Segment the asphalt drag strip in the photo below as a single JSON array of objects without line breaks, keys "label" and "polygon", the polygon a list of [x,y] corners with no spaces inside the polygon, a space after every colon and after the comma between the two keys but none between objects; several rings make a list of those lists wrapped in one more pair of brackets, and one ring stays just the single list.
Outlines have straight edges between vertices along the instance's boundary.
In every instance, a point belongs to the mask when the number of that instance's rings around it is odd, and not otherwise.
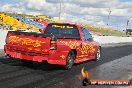
[{"label": "asphalt drag strip", "polygon": [[[108,78],[115,79],[122,79],[122,77],[128,78],[130,78],[126,75],[131,73],[131,67],[128,68],[129,64],[131,66],[130,62],[132,58],[131,53],[132,55],[132,45],[130,44],[123,44],[125,45],[110,47],[112,46],[106,47],[102,47],[102,55],[101,60],[97,62],[93,61],[89,61],[74,65],[72,69],[70,70],[64,70],[61,66],[45,64],[43,63],[36,63],[32,65],[26,66],[21,65],[21,62],[18,60],[3,57],[4,55],[3,51],[1,49],[0,66],[0,88],[81,88],[80,83],[77,77],[81,74],[81,71],[82,67],[85,67],[85,70],[89,71],[90,75],[91,78],[96,79],[104,79]],[[120,75],[116,74],[119,73],[120,73]],[[124,63],[122,62],[123,60],[124,62]],[[125,71],[123,70],[126,69]]]}]

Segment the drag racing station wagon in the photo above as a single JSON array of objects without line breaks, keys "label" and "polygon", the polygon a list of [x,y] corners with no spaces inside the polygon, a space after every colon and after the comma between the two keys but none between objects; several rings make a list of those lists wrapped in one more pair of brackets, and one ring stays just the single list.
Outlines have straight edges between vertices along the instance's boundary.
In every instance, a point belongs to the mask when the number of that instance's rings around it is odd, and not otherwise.
[{"label": "drag racing station wagon", "polygon": [[78,63],[89,60],[96,60],[96,61],[100,59],[101,47],[99,43],[94,41],[91,35],[88,30],[83,27],[79,25],[66,23],[49,23],[44,30],[39,33],[35,32],[16,31],[9,31],[6,38],[6,43],[4,47],[5,55],[11,58],[20,59],[24,64],[26,60],[27,61],[34,61],[39,62],[46,61],[50,64],[52,64],[63,65],[66,69],[70,69],[73,65],[74,63]]}]

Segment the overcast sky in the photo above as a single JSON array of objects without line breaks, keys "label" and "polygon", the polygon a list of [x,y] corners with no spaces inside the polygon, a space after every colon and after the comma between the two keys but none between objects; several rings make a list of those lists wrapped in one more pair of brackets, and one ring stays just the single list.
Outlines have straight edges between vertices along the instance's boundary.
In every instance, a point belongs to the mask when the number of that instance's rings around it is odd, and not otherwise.
[{"label": "overcast sky", "polygon": [[[61,19],[64,19],[71,22],[81,23],[85,23],[91,25],[104,27],[107,26],[108,20],[108,16],[110,9],[111,11],[109,22],[109,26],[116,28],[118,28],[118,30],[123,30],[126,26],[127,19],[128,19],[132,18],[132,0],[61,0],[62,2],[62,10]],[[21,13],[32,14],[43,14],[54,17],[58,17],[59,15],[59,8],[60,0],[0,0],[0,11],[9,12]],[[132,19],[129,23],[129,28],[132,28]]]}]

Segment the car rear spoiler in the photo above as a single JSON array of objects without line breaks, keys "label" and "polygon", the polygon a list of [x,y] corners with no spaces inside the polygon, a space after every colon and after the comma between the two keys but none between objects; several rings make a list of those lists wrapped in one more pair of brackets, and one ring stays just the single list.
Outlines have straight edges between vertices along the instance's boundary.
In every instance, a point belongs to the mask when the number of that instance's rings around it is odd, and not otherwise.
[{"label": "car rear spoiler", "polygon": [[58,34],[56,35],[52,34],[48,34],[36,32],[31,32],[17,31],[10,31],[7,33],[11,33],[14,34],[19,35],[23,34],[24,35],[37,37],[42,36],[43,38],[48,37],[50,37],[52,39],[62,39],[60,38],[65,39],[80,39],[79,35],[78,37],[77,37],[70,35],[72,36],[68,35]]},{"label": "car rear spoiler", "polygon": [[22,35],[23,34],[24,35],[37,37],[41,36],[44,37],[51,37],[53,35],[46,35],[42,33],[34,32],[30,32],[18,31],[9,31],[7,32],[13,34],[18,35]]}]

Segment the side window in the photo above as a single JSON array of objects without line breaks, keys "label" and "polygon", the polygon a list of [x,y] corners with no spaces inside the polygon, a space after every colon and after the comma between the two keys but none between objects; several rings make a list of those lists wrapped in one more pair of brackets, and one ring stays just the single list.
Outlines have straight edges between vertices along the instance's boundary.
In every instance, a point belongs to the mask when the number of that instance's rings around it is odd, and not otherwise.
[{"label": "side window", "polygon": [[88,41],[92,40],[92,37],[90,33],[88,32],[90,31],[82,27],[79,29],[81,29],[83,36],[82,34],[83,38],[84,41]]}]

